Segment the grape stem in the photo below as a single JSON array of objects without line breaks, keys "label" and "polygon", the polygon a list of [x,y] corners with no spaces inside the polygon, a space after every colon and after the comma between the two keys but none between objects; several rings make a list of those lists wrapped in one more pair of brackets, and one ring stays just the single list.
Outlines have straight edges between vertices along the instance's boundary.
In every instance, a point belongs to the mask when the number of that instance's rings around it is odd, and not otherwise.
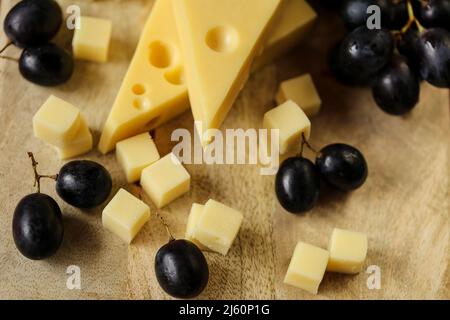
[{"label": "grape stem", "polygon": [[[165,221],[163,217],[159,214],[157,210],[155,210],[155,214],[156,216],[164,227],[169,237],[169,242],[176,240],[172,234],[168,225]],[[142,192],[142,188],[138,186],[136,186],[137,192],[137,197],[142,201],[143,201]]]},{"label": "grape stem", "polygon": [[31,152],[29,152],[27,153],[32,162],[33,171],[34,171],[35,180],[33,186],[36,187],[37,185],[37,193],[40,193],[40,179],[43,178],[47,178],[55,180],[57,180],[58,176],[58,174],[54,175],[40,175],[37,170],[38,163],[35,159],[34,154]]},{"label": "grape stem", "polygon": [[12,41],[11,41],[7,42],[7,43],[4,47],[0,49],[0,54],[4,52],[8,47],[12,45]]},{"label": "grape stem", "polygon": [[302,133],[302,139],[300,151],[300,156],[302,157],[303,155],[305,145],[308,149],[309,149],[316,154],[318,153],[311,145],[307,140],[305,137],[304,133]]}]

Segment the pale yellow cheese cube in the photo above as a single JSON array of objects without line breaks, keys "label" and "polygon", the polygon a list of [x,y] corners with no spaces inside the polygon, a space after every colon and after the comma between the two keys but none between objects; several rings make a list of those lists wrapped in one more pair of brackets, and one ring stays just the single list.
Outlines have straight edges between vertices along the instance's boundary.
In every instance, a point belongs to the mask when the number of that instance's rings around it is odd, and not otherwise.
[{"label": "pale yellow cheese cube", "polygon": [[362,271],[367,254],[368,244],[367,236],[363,233],[334,228],[329,245],[330,258],[327,267],[327,271],[354,274],[358,273]]},{"label": "pale yellow cheese cube", "polygon": [[64,147],[54,147],[60,159],[64,160],[67,159],[82,155],[90,151],[93,147],[93,138],[85,120],[85,119],[81,118],[81,123],[78,132],[73,140],[69,144]]},{"label": "pale yellow cheese cube", "polygon": [[200,217],[202,214],[204,209],[204,205],[194,203],[191,208],[190,214],[189,215],[186,229],[185,238],[195,244],[202,250],[206,249],[206,247],[201,244],[194,236],[195,230]]},{"label": "pale yellow cheese cube", "polygon": [[317,294],[319,286],[324,276],[326,270],[329,257],[328,251],[318,247],[302,242],[298,242],[289,265],[288,270],[284,279],[284,283],[288,284],[307,291],[313,294]]},{"label": "pale yellow cheese cube", "polygon": [[33,117],[33,125],[34,135],[44,141],[55,146],[63,148],[71,144],[72,141],[79,131],[81,122],[80,110],[69,103],[61,99],[51,95]]},{"label": "pale yellow cheese cube", "polygon": [[75,29],[72,43],[73,51],[75,59],[87,60],[97,62],[106,62],[108,58],[108,54],[112,30],[112,22],[109,20],[100,18],[81,16],[79,29]]},{"label": "pale yellow cheese cube", "polygon": [[209,200],[205,205],[203,209],[199,214],[197,223],[192,232],[192,237],[210,250],[226,255],[228,252],[238,233],[243,221],[243,216],[240,212],[214,200]]},{"label": "pale yellow cheese cube", "polygon": [[155,205],[159,208],[163,207],[182,195],[188,192],[190,188],[190,175],[180,162],[176,156],[171,153],[144,169],[141,176],[141,184],[144,190],[150,197]]},{"label": "pale yellow cheese cube", "polygon": [[147,132],[119,142],[116,146],[116,156],[119,163],[125,172],[128,182],[131,183],[139,181],[143,169],[147,167],[160,159],[160,156],[156,146],[150,134]]},{"label": "pale yellow cheese cube", "polygon": [[264,116],[263,127],[269,130],[272,129],[279,129],[279,148],[280,154],[284,154],[296,148],[300,148],[303,135],[307,141],[310,137],[311,127],[311,122],[299,106],[292,101],[289,100],[283,104],[267,112]]},{"label": "pale yellow cheese cube", "polygon": [[131,243],[134,238],[144,225],[150,218],[150,209],[144,202],[135,197],[124,189],[120,189],[118,192],[105,208],[102,214],[102,221],[104,227],[118,236],[126,242]]},{"label": "pale yellow cheese cube", "polygon": [[266,44],[265,45],[263,53],[255,59],[253,69],[257,69],[262,67],[267,64],[272,62],[293,48],[299,45],[304,38],[309,34],[317,18],[317,15],[313,8],[308,4],[306,0],[284,0],[279,10],[279,13],[274,23],[270,28]]},{"label": "pale yellow cheese cube", "polygon": [[288,80],[281,83],[276,99],[278,104],[281,104],[289,100],[293,101],[298,104],[308,117],[311,117],[317,114],[320,110],[322,102],[320,97],[317,91],[312,78],[310,74],[305,75]]}]

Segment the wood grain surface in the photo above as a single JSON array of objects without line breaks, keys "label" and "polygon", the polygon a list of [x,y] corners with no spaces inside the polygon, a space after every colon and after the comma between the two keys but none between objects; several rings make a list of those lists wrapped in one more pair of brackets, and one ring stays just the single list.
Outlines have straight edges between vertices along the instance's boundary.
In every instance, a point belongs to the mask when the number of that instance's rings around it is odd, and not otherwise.
[{"label": "wood grain surface", "polygon": [[[313,119],[312,143],[317,149],[336,141],[356,145],[365,154],[371,174],[362,189],[350,194],[340,194],[324,188],[318,206],[306,215],[296,216],[284,212],[277,202],[274,193],[274,177],[260,175],[258,166],[244,165],[186,165],[193,179],[190,192],[159,212],[177,237],[183,237],[189,209],[193,202],[203,203],[213,198],[242,211],[245,217],[242,228],[227,257],[205,252],[210,268],[210,282],[200,299],[398,299],[414,298],[437,299],[450,298],[449,142],[450,135],[449,98],[447,90],[439,90],[423,83],[420,105],[408,116],[399,118],[386,115],[375,106],[368,89],[344,87],[333,80],[327,68],[327,51],[345,33],[336,16],[321,11],[319,23],[307,42],[279,61],[252,75],[224,124],[224,128],[260,128],[264,113],[275,106],[274,97],[280,81],[307,72],[312,74],[324,103],[321,114]],[[40,162],[40,171],[55,174],[63,164],[49,147],[33,137],[31,121],[33,115],[50,94],[54,94],[78,106],[87,117],[96,141],[130,61],[142,27],[153,1],[79,1],[60,1],[64,9],[70,4],[79,4],[83,14],[113,19],[113,35],[110,59],[107,65],[76,61],[75,74],[69,83],[57,88],[38,87],[22,79],[14,62],[0,59],[0,235],[0,298],[168,299],[156,282],[153,267],[155,253],[168,239],[155,214],[129,247],[101,227],[101,207],[89,212],[81,212],[69,206],[56,196],[53,181],[44,181],[43,191],[56,198],[64,213],[66,232],[63,246],[56,256],[42,263],[25,260],[15,249],[11,233],[11,221],[14,208],[21,197],[33,191],[33,179],[27,151],[33,151]],[[366,232],[369,238],[367,265],[379,265],[381,272],[381,290],[369,290],[365,284],[369,275],[364,273],[354,276],[327,274],[316,297],[282,283],[295,243],[300,240],[325,248],[334,226]],[[94,150],[83,158],[98,161],[107,167],[113,176],[114,190],[123,187],[152,204],[137,185],[127,185],[124,175],[115,160],[114,154],[103,156]],[[177,128],[193,129],[193,116],[189,112],[153,132],[161,155],[169,153],[174,144],[170,142],[170,133]],[[82,290],[68,290],[66,268],[75,264],[81,268]],[[2,0],[0,8],[2,19],[15,1]],[[63,31],[56,41],[65,46],[70,45],[70,34]],[[8,56],[19,56],[20,50],[12,48],[7,51]],[[2,34],[0,45],[7,41]]]}]

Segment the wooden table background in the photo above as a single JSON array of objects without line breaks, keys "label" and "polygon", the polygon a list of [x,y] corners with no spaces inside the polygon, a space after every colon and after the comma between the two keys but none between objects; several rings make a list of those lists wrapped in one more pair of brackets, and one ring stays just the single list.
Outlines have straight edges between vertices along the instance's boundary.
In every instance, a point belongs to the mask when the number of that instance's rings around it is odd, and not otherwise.
[{"label": "wooden table background", "polygon": [[[206,252],[210,268],[210,283],[200,299],[420,299],[450,298],[449,239],[450,224],[449,209],[449,99],[447,90],[439,90],[423,83],[420,105],[408,116],[399,118],[386,115],[375,106],[368,89],[347,88],[335,82],[327,69],[326,51],[345,33],[336,16],[321,11],[320,21],[306,43],[276,63],[253,74],[224,124],[224,128],[259,128],[265,112],[274,106],[273,99],[280,81],[307,72],[312,73],[324,102],[321,114],[313,120],[312,143],[318,148],[334,142],[348,143],[360,148],[368,160],[370,175],[364,187],[352,194],[341,194],[325,189],[317,207],[305,215],[295,216],[284,212],[277,203],[273,190],[274,177],[260,176],[258,166],[186,166],[192,177],[191,191],[160,212],[176,236],[182,237],[191,203],[214,198],[242,211],[246,217],[239,235],[227,257]],[[155,215],[129,247],[101,227],[101,208],[83,213],[57,198],[52,181],[44,181],[43,191],[55,197],[64,212],[66,233],[63,245],[57,255],[46,261],[35,262],[24,259],[15,249],[11,232],[12,213],[19,199],[33,191],[33,177],[26,151],[34,151],[43,173],[56,173],[62,165],[53,151],[32,135],[32,116],[50,94],[54,94],[78,106],[87,117],[96,141],[132,56],[142,27],[153,1],[130,0],[126,1],[60,1],[64,8],[73,3],[80,5],[83,14],[113,19],[113,35],[110,59],[106,65],[77,61],[75,73],[70,82],[58,88],[42,88],[22,80],[14,61],[0,60],[0,298],[59,298],[110,299],[114,298],[169,299],[157,285],[153,269],[155,251],[168,240]],[[318,295],[314,296],[283,284],[282,280],[296,242],[300,240],[325,247],[334,226],[366,232],[369,238],[368,264],[381,267],[381,290],[369,290],[366,285],[368,274],[363,273],[353,276],[326,274]],[[168,153],[174,145],[169,142],[172,130],[182,127],[192,131],[192,116],[187,113],[155,131],[155,139],[161,155]],[[113,195],[121,186],[139,194],[139,187],[126,185],[125,178],[113,155],[103,156],[95,150],[82,158],[98,161],[110,169],[114,182]],[[68,290],[66,268],[74,264],[81,268],[82,290]],[[15,1],[3,0],[0,4],[1,20]],[[65,46],[70,45],[70,35],[62,31],[57,41]],[[10,47],[6,55],[18,57],[20,51]],[[0,45],[7,41],[2,33]]]}]

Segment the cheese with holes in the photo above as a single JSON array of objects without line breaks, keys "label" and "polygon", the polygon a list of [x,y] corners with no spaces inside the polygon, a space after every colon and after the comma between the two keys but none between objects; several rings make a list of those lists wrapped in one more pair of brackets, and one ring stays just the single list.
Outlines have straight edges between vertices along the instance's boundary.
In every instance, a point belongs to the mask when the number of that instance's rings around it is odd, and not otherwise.
[{"label": "cheese with holes", "polygon": [[120,189],[114,197],[104,209],[102,215],[102,222],[104,227],[115,234],[127,243],[131,243],[137,234],[150,218],[150,209],[144,202],[135,197],[124,189]]},{"label": "cheese with holes", "polygon": [[144,169],[141,176],[141,184],[144,190],[149,196],[155,205],[159,208],[163,207],[189,191],[190,187],[190,175],[175,155],[171,153]]},{"label": "cheese with holes", "polygon": [[[249,76],[250,67],[256,55],[262,47],[266,32],[282,0],[173,0],[173,5],[186,71],[186,78],[193,115],[195,120],[201,122],[203,130],[218,129],[221,125]],[[211,142],[202,140],[202,144],[205,145]],[[204,132],[200,132],[198,136],[203,137]]]},{"label": "cheese with holes", "polygon": [[322,281],[326,270],[329,257],[329,252],[323,249],[303,242],[299,242],[296,247],[290,262],[286,275],[284,279],[284,283],[307,291],[313,294],[317,294],[319,286]]},{"label": "cheese with holes", "polygon": [[147,167],[160,159],[160,156],[156,146],[150,134],[147,132],[119,142],[116,147],[116,158],[126,174],[127,180],[130,183],[139,181],[143,169]]},{"label": "cheese with holes", "polygon": [[299,106],[290,100],[283,104],[269,111],[264,115],[263,126],[266,129],[279,129],[279,148],[280,154],[284,154],[295,149],[299,149],[303,135],[307,141],[309,139],[311,130],[311,122]]},{"label": "cheese with holes", "polygon": [[81,117],[79,109],[78,109],[71,104],[61,99],[51,95],[40,108],[33,118],[33,125],[34,135],[44,141],[52,145],[63,148],[69,145],[76,136],[79,131],[81,123]]},{"label": "cheese with holes", "polygon": [[185,238],[195,244],[202,250],[206,249],[206,247],[202,245],[199,241],[196,240],[194,236],[195,230],[196,227],[200,217],[203,212],[205,206],[200,204],[194,203],[191,208],[186,228]]},{"label": "cheese with holes", "polygon": [[178,36],[173,15],[171,0],[157,0],[154,5],[150,15],[143,30],[142,35],[134,56],[103,129],[99,144],[99,149],[102,153],[106,153],[114,149],[117,142],[155,128],[180,114],[189,108],[189,101],[186,86],[184,82],[184,69],[182,57],[180,51]]},{"label": "cheese with holes", "polygon": [[361,272],[363,269],[365,260],[367,255],[368,243],[367,236],[363,233],[334,228],[329,245],[330,258],[327,267],[327,271],[354,274]]},{"label": "cheese with holes", "polygon": [[75,59],[87,60],[97,62],[106,62],[108,59],[108,55],[112,30],[112,22],[109,20],[95,17],[81,16],[79,19],[79,28],[75,29],[72,43],[73,53]]},{"label": "cheese with holes", "polygon": [[214,200],[210,200],[204,205],[203,210],[200,206],[194,213],[194,216],[190,218],[191,225],[189,227],[190,238],[201,244],[204,247],[216,252],[226,255],[231,247],[238,233],[243,221],[243,216],[240,212]]},{"label": "cheese with holes", "polygon": [[305,75],[288,80],[281,83],[276,99],[278,104],[281,104],[289,100],[293,101],[298,104],[308,117],[316,116],[320,110],[322,102],[320,97],[317,91],[312,78],[310,74]]},{"label": "cheese with holes", "polygon": [[79,130],[74,138],[70,143],[63,147],[54,147],[60,159],[64,160],[82,155],[92,150],[93,146],[93,138],[85,119],[82,116]]},{"label": "cheese with holes", "polygon": [[301,43],[301,42],[312,29],[317,18],[317,15],[313,8],[304,0],[284,0],[281,6],[273,26],[270,30],[262,54],[255,59],[253,69],[258,69],[270,63]]}]

